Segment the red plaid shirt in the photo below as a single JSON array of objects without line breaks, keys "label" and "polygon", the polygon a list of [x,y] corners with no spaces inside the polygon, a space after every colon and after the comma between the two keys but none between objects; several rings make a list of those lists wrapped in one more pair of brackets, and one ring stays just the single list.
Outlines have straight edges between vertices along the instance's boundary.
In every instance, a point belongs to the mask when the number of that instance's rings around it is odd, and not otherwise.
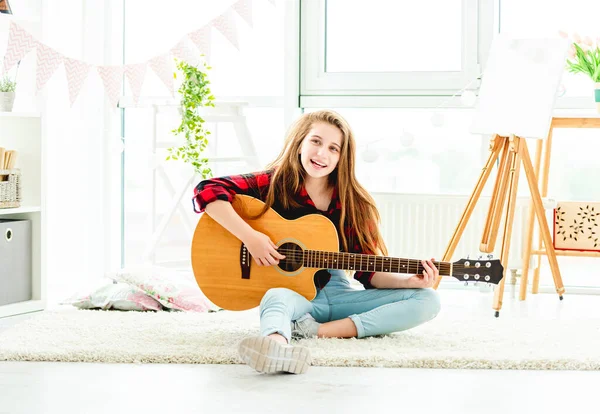
[{"label": "red plaid shirt", "polygon": [[[209,179],[201,182],[195,187],[193,202],[195,212],[199,213],[203,212],[208,204],[216,200],[231,202],[235,194],[245,194],[265,201],[273,171],[260,172]],[[332,199],[327,211],[318,210],[304,187],[295,199],[302,207],[289,210],[284,210],[282,206],[276,201],[272,208],[284,218],[291,220],[310,214],[321,214],[330,219],[337,229],[340,242],[339,250],[343,251],[342,241],[339,225],[341,210],[341,206],[336,187],[333,192]],[[344,230],[349,247],[350,253],[371,254],[371,252],[363,251],[355,241],[354,232],[347,224]],[[362,283],[366,289],[374,288],[370,282],[374,272],[363,272],[357,271],[354,275],[355,279]],[[325,270],[320,270],[315,277],[317,287],[322,288],[329,282],[330,274]]]}]

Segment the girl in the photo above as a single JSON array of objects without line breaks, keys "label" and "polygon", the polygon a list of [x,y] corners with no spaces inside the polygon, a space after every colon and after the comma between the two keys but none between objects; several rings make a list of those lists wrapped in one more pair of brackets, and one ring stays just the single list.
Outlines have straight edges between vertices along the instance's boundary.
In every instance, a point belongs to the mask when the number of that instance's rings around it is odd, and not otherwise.
[{"label": "girl", "polygon": [[[283,150],[265,172],[210,179],[200,182],[195,189],[194,208],[196,212],[205,212],[244,243],[258,266],[276,266],[285,256],[279,253],[276,246],[268,236],[251,228],[235,211],[230,203],[236,194],[246,194],[260,199],[286,219],[295,219],[308,214],[323,214],[336,225],[340,242],[340,251],[368,254],[388,254],[378,227],[380,218],[374,200],[357,181],[354,170],[356,145],[353,133],[345,120],[337,113],[327,110],[304,114],[297,120],[288,133]],[[260,336],[243,339],[238,348],[241,359],[259,372],[276,372],[305,373],[311,362],[308,348],[290,345],[292,335],[298,338],[321,337],[362,338],[410,329],[434,318],[440,310],[440,304],[437,292],[431,288],[439,272],[430,260],[422,261],[424,273],[409,277],[383,272],[355,272],[354,276],[366,289],[353,289],[343,270],[321,270],[314,276],[318,294],[312,302],[293,291],[285,288],[273,288],[266,292],[260,304]]]}]

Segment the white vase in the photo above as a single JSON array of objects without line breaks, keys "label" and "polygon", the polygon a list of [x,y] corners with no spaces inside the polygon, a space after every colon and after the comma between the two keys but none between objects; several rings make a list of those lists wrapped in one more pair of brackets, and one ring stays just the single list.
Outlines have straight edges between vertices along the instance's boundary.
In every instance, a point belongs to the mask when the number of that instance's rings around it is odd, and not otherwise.
[{"label": "white vase", "polygon": [[15,98],[15,92],[0,92],[0,112],[10,112],[12,111]]}]

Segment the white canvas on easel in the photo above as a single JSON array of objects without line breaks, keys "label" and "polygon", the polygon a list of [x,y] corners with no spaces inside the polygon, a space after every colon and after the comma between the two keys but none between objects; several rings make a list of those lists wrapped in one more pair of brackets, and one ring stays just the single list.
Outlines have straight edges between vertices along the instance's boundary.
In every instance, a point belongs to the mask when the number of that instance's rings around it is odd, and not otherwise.
[{"label": "white canvas on easel", "polygon": [[560,38],[542,38],[520,39],[499,33],[493,42],[485,68],[479,95],[479,101],[471,128],[471,133],[488,134],[497,134],[503,136],[515,135],[524,138],[545,139],[548,133],[554,105],[565,65],[569,44],[568,40]]},{"label": "white canvas on easel", "polygon": [[[490,153],[461,218],[443,256],[444,261],[452,257],[492,171],[494,164],[498,163],[497,174],[490,201],[480,246],[480,252],[493,253],[497,239],[501,239],[500,261],[505,271],[508,263],[521,165],[524,170],[532,199],[530,215],[536,214],[557,292],[562,301],[565,290],[552,242],[537,182],[536,175],[527,146],[527,138],[536,138],[541,145],[541,139],[546,138],[552,121],[552,113],[562,75],[565,69],[566,55],[569,45],[568,41],[563,39],[517,39],[504,35],[498,35],[494,40],[483,76],[478,103],[470,132],[491,135]],[[503,278],[494,294],[495,317],[499,316],[504,288]]]}]

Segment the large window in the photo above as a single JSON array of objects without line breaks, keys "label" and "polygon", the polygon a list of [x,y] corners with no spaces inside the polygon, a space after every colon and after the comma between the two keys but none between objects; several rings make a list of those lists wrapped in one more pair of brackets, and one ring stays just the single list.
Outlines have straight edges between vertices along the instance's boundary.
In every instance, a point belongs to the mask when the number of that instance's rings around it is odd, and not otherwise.
[{"label": "large window", "polygon": [[493,2],[473,0],[428,0],[420,2],[396,2],[385,0],[306,0],[301,2],[301,106],[323,106],[322,96],[400,96],[451,95],[477,78],[494,30],[493,17]]},{"label": "large window", "polygon": [[[262,97],[283,95],[283,41],[283,15],[285,7],[282,3],[274,5],[267,1],[253,1],[252,6],[252,28],[238,14],[233,14],[240,47],[239,50],[218,31],[213,28],[210,33],[210,64],[213,68],[209,74],[213,93],[217,96],[253,96]],[[230,8],[234,1],[230,0],[215,1],[205,0],[192,2],[185,0],[172,0],[167,3],[156,0],[145,1],[139,0],[125,0],[125,63],[141,62],[166,52],[189,33],[204,26],[214,18]],[[145,96],[164,96],[167,91],[156,76],[147,76],[143,91]],[[188,47],[196,53],[197,49],[187,40]]]},{"label": "large window", "polygon": [[[191,169],[178,161],[165,161],[167,148],[181,142],[182,137],[175,137],[171,132],[180,122],[177,104],[179,97],[171,98],[162,82],[154,73],[149,72],[146,77],[140,102],[137,106],[129,99],[124,99],[123,136],[124,143],[123,186],[123,261],[125,265],[131,265],[147,260],[166,265],[181,266],[189,262],[189,245],[198,216],[192,209],[193,187],[201,180],[199,176],[192,178]],[[285,6],[282,2],[256,1],[252,3],[252,27],[238,15],[234,13],[235,22],[240,46],[239,51],[216,29],[211,29],[209,80],[218,105],[225,101],[244,101],[244,113],[253,144],[257,149],[260,164],[264,165],[276,156],[285,131],[283,111],[280,106],[284,92],[284,22]],[[196,2],[177,0],[166,3],[158,1],[125,0],[125,63],[142,62],[167,51],[189,33],[200,28],[232,5],[233,1],[218,1],[207,0]],[[245,161],[235,160],[244,156],[237,135],[231,123],[210,123],[206,124],[211,133],[207,156],[222,158],[211,163],[213,175],[218,176],[249,171]],[[188,48],[199,54],[192,42],[188,42]]]},{"label": "large window", "polygon": [[[251,29],[239,20],[241,47],[238,52],[220,33],[213,31],[211,82],[216,98],[245,97],[251,105],[244,111],[262,166],[274,158],[281,147],[290,119],[282,104],[291,95],[305,112],[323,108],[335,109],[348,120],[355,132],[358,146],[357,171],[360,181],[372,192],[466,195],[472,192],[488,154],[489,138],[469,133],[473,110],[453,95],[471,82],[470,89],[477,90],[477,78],[485,61],[494,32],[499,30],[525,36],[555,35],[560,30],[598,37],[593,18],[600,8],[579,0],[564,8],[534,0],[464,0],[408,2],[373,0],[289,0],[300,13],[300,42],[285,42],[291,31],[283,2],[254,2],[254,25]],[[170,131],[178,121],[176,107],[164,108],[155,120],[151,107],[124,109],[124,230],[125,264],[137,262],[145,255],[160,223],[172,212],[173,193],[189,180],[189,171],[174,162],[164,162],[165,148],[174,142]],[[172,46],[186,33],[201,26],[210,16],[206,7],[227,7],[226,3],[206,1],[194,4],[180,0],[172,2],[159,15],[150,11],[163,3],[127,0],[125,12],[125,63],[142,61]],[[549,195],[559,199],[599,200],[600,194],[592,184],[600,174],[594,154],[599,154],[597,130],[559,131],[555,133]],[[190,224],[198,218],[191,210],[191,185],[181,203],[183,209],[174,212],[153,253],[157,262],[189,261]],[[214,135],[209,151],[211,155],[233,157],[242,155],[231,126],[209,125]],[[575,107],[589,104],[589,84],[583,76],[564,75],[565,95],[558,105]],[[570,259],[560,258],[566,285],[598,285]],[[212,164],[215,176],[248,171],[247,164],[233,162]],[[148,75],[142,94],[146,96],[164,96],[166,91],[158,78]],[[525,174],[520,174],[519,196],[529,195]],[[298,46],[299,66],[290,63],[290,50]],[[496,174],[492,175],[483,194],[488,196]],[[283,79],[297,70],[297,83]],[[589,13],[578,14],[584,4]],[[533,140],[529,146],[532,157],[535,146]],[[543,8],[544,19],[537,18]]]},{"label": "large window", "polygon": [[431,13],[432,1],[414,2],[408,7],[399,3],[377,0],[367,3],[354,0],[328,0],[326,4],[325,25],[326,29],[325,50],[325,71],[330,72],[441,72],[445,71],[457,72],[462,70],[462,17],[461,0],[436,2],[437,13]]}]

